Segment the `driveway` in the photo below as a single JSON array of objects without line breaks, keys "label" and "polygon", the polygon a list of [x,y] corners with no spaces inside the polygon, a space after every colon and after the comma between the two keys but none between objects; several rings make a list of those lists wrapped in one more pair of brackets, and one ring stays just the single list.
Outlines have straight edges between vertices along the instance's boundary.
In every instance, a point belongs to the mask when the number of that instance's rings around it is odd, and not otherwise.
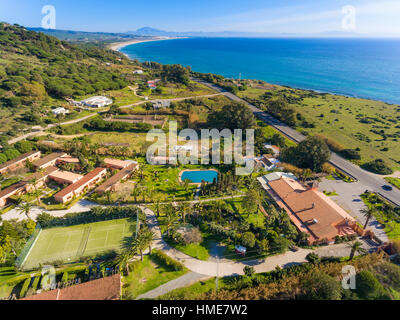
[{"label": "driveway", "polygon": [[[366,217],[362,214],[361,210],[367,209],[366,205],[365,205],[360,196],[362,194],[366,191],[365,186],[359,182],[347,183],[341,180],[333,180],[323,179],[319,186],[319,191],[328,191],[332,192],[335,191],[339,196],[331,196],[330,198],[340,205],[344,209],[357,220],[360,224],[364,225],[366,221]],[[381,241],[385,242],[389,241],[389,240],[382,226],[373,218],[371,218],[368,226],[375,234]]]}]

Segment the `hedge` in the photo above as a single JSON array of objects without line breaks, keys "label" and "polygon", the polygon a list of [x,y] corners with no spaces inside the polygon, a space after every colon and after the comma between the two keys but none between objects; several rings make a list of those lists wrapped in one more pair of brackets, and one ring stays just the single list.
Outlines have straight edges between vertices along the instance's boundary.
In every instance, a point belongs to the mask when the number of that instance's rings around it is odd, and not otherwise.
[{"label": "hedge", "polygon": [[19,296],[20,299],[25,297],[26,294],[28,290],[29,286],[31,282],[31,278],[29,276],[24,282],[21,290]]},{"label": "hedge", "polygon": [[45,213],[40,214],[37,218],[37,221],[43,229],[59,226],[70,226],[88,223],[90,223],[108,220],[128,218],[134,218],[140,211],[137,207],[131,206],[126,206],[122,207],[118,206],[112,207],[104,207],[106,208],[95,207],[91,208],[90,211],[86,212],[70,213],[62,217],[54,217],[49,214]]},{"label": "hedge", "polygon": [[179,262],[178,262],[171,258],[160,250],[154,249],[151,255],[151,259],[152,257],[157,263],[162,264],[167,267],[170,268],[175,271],[182,271],[185,269],[184,265]]}]

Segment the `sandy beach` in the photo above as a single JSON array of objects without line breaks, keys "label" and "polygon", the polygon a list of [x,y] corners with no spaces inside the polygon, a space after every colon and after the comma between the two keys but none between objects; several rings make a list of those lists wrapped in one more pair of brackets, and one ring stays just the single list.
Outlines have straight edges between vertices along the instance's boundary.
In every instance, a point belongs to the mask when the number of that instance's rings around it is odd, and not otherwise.
[{"label": "sandy beach", "polygon": [[145,42],[158,41],[167,40],[180,39],[182,38],[172,37],[154,37],[156,38],[148,39],[137,39],[123,42],[119,42],[113,43],[108,46],[108,48],[115,51],[119,51],[122,48],[129,45],[134,44]]}]

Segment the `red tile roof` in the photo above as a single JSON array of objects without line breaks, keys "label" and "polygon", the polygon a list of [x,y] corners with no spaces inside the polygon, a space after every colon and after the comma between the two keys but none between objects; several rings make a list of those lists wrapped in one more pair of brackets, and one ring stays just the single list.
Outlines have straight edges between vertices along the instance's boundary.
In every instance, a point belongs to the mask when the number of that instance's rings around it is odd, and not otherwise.
[{"label": "red tile roof", "polygon": [[70,185],[59,192],[54,196],[57,197],[63,197],[73,192],[80,187],[98,176],[102,171],[106,170],[107,169],[103,168],[100,167],[95,169],[73,184]]},{"label": "red tile roof", "polygon": [[119,274],[107,277],[106,277],[76,285],[63,289],[58,289],[42,293],[21,299],[22,300],[119,300],[121,293],[121,282],[120,275]]}]

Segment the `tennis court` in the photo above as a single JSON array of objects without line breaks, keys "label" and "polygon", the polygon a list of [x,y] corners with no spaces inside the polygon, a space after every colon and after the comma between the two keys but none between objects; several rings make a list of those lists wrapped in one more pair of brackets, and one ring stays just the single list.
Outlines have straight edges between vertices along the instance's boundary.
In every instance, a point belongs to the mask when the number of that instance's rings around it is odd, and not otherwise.
[{"label": "tennis court", "polygon": [[136,221],[128,218],[122,219],[106,221],[67,227],[60,227],[42,230],[36,242],[27,257],[23,265],[23,269],[31,269],[37,267],[41,264],[62,260],[65,262],[73,262],[82,257],[96,255],[111,250],[120,251],[123,245],[124,239],[133,235],[135,231]]}]

